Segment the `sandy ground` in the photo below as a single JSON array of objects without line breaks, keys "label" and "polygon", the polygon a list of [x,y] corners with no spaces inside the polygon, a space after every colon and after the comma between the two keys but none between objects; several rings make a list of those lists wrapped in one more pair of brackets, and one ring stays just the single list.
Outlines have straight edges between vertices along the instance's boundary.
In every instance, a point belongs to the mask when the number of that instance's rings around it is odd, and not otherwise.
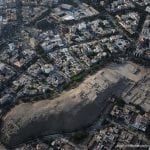
[{"label": "sandy ground", "polygon": [[1,139],[6,145],[13,146],[21,143],[35,137],[45,135],[64,132],[70,132],[86,127],[91,124],[96,120],[99,115],[100,115],[106,101],[110,96],[114,94],[121,95],[124,90],[129,87],[127,83],[129,79],[135,82],[139,80],[146,74],[146,70],[141,69],[141,73],[137,74],[138,75],[133,74],[132,68],[136,65],[129,63],[122,65],[116,65],[112,64],[98,72],[94,75],[88,77],[76,88],[66,92],[63,92],[59,97],[52,100],[48,100],[31,103],[21,104],[13,108],[3,119]]}]

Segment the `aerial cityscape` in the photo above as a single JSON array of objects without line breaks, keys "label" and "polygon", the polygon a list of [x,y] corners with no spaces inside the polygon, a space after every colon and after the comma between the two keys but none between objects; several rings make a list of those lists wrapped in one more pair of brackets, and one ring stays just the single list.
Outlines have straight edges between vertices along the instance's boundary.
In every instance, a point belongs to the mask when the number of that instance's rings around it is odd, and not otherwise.
[{"label": "aerial cityscape", "polygon": [[0,150],[150,150],[150,0],[0,0]]}]

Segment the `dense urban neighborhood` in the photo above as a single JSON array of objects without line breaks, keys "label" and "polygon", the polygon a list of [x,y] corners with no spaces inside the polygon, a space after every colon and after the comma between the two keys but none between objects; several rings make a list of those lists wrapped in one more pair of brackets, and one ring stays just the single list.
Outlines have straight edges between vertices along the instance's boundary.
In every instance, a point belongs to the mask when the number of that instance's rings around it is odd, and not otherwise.
[{"label": "dense urban neighborhood", "polygon": [[124,150],[133,149],[148,150],[150,147],[150,47],[150,0],[0,0],[0,120],[0,150],[87,150]]}]

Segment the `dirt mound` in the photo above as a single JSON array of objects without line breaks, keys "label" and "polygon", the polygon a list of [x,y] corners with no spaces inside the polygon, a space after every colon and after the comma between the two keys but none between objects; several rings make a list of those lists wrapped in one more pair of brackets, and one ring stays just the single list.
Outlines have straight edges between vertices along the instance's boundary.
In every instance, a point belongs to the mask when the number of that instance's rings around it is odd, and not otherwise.
[{"label": "dirt mound", "polygon": [[11,146],[15,146],[28,140],[32,138],[35,138],[39,136],[65,132],[69,132],[81,129],[93,123],[101,113],[105,105],[106,100],[113,94],[121,94],[127,85],[126,80],[118,73],[110,69],[106,69],[101,71],[100,71],[94,75],[89,77],[81,84],[76,88],[64,93],[59,97],[52,100],[47,100],[34,103],[21,104],[12,109],[3,119],[1,139],[7,145]]}]

